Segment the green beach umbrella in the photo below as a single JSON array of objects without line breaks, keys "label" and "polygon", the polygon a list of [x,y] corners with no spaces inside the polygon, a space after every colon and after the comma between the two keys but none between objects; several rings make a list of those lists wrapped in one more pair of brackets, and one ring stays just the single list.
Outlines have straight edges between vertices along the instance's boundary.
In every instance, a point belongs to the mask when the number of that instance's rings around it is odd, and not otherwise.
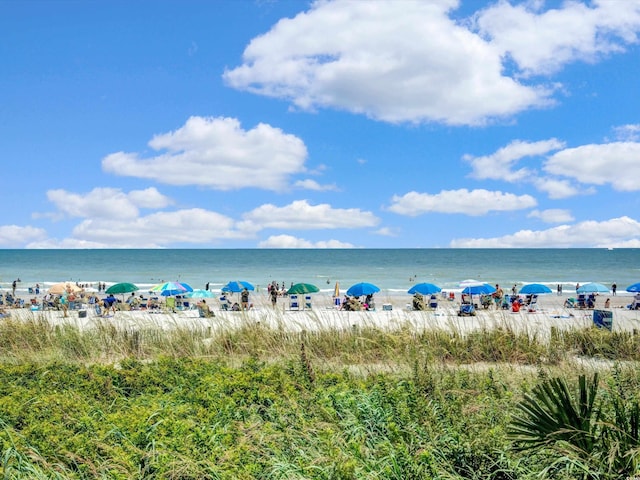
[{"label": "green beach umbrella", "polygon": [[123,282],[124,283],[117,283],[111,286],[105,290],[105,293],[110,294],[122,294],[135,292],[140,289],[135,285],[136,284]]},{"label": "green beach umbrella", "polygon": [[287,292],[287,294],[298,294],[315,293],[320,291],[318,287],[312,284],[304,283],[298,283],[291,286]]}]

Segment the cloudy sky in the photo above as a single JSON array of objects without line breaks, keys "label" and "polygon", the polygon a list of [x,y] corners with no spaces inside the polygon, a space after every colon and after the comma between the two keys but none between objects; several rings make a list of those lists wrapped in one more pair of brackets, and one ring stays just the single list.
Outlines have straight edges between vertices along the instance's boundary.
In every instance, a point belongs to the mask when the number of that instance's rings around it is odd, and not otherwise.
[{"label": "cloudy sky", "polygon": [[497,0],[336,0],[118,1],[0,0],[0,154],[2,170],[0,248],[357,248],[470,247],[640,247],[640,0]]}]

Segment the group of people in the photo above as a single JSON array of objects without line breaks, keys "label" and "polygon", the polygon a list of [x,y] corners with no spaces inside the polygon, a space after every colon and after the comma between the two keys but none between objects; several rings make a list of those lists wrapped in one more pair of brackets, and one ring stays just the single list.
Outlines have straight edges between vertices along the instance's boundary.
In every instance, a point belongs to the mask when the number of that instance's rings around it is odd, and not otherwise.
[{"label": "group of people", "polygon": [[373,294],[367,294],[362,301],[359,297],[345,295],[342,301],[339,306],[339,310],[350,311],[364,311],[375,310],[375,304],[373,298]]}]

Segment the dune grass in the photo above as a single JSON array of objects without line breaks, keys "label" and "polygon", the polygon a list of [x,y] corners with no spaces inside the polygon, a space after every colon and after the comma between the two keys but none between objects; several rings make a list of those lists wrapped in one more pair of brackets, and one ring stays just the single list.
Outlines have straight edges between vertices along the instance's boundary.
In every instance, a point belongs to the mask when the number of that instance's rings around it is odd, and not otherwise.
[{"label": "dune grass", "polygon": [[617,478],[610,468],[598,469],[597,452],[584,463],[589,469],[577,477],[575,465],[543,450],[519,452],[507,431],[524,397],[550,378],[561,377],[570,385],[598,369],[603,412],[613,412],[640,390],[639,339],[635,334],[592,329],[554,330],[546,339],[515,330],[507,323],[468,332],[453,327],[418,330],[402,325],[387,330],[366,326],[292,331],[261,321],[211,327],[151,325],[143,328],[124,327],[108,320],[95,322],[93,328],[83,330],[72,324],[53,324],[38,315],[27,321],[6,320],[0,324],[0,440],[2,447],[0,473],[6,478],[95,478],[246,479],[255,478],[370,479],[479,478],[510,479],[551,478]]}]

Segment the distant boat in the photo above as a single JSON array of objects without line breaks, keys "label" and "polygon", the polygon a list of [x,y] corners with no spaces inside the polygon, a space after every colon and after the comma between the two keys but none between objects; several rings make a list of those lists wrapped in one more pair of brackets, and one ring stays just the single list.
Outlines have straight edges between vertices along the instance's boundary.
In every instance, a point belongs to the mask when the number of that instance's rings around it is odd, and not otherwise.
[{"label": "distant boat", "polygon": [[615,249],[612,247],[608,247],[607,250],[612,251]]}]

